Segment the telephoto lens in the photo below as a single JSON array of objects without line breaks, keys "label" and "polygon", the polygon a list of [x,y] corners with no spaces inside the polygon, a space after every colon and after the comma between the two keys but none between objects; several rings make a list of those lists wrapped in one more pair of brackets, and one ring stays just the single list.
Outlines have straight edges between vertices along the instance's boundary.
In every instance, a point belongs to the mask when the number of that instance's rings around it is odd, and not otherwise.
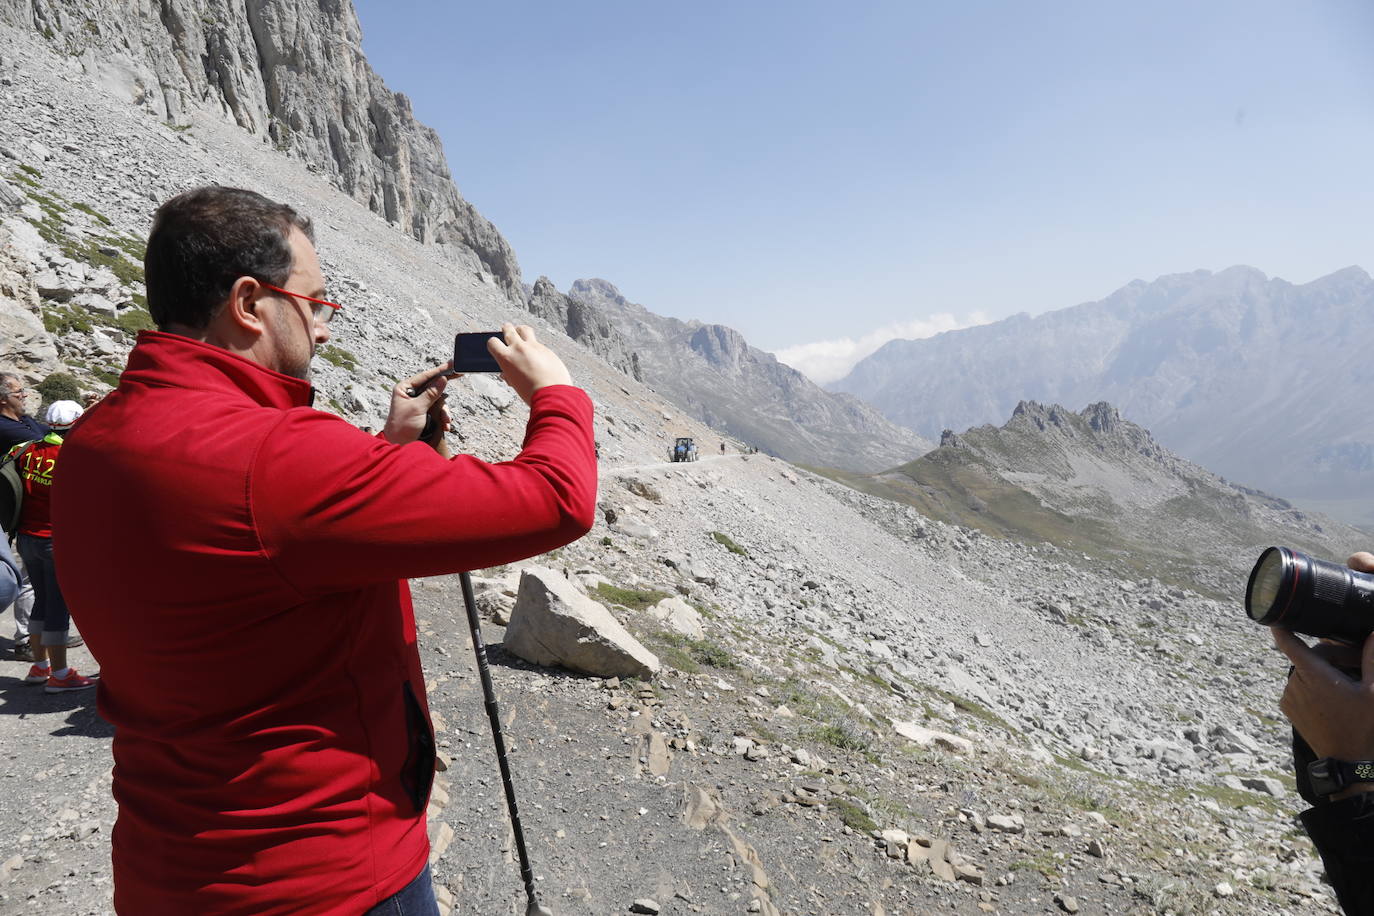
[{"label": "telephoto lens", "polygon": [[1342,565],[1314,559],[1286,547],[1269,547],[1261,554],[1249,577],[1245,598],[1247,614],[1256,622],[1316,637],[1333,639],[1359,644],[1374,630],[1374,575],[1354,571]]}]

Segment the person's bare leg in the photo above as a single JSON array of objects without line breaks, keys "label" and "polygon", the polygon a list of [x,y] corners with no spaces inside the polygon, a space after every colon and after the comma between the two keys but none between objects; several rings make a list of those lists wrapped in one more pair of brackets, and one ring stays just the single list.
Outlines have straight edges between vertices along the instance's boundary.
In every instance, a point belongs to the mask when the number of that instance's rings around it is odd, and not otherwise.
[{"label": "person's bare leg", "polygon": [[49,646],[43,647],[45,650],[54,672],[67,668],[67,648],[63,645],[61,646]]},{"label": "person's bare leg", "polygon": [[[34,662],[39,664],[50,659],[51,649],[56,647],[48,647],[43,645],[41,641],[41,634],[31,634],[29,637],[29,644],[33,656]],[[63,654],[65,658],[65,647],[63,647]]]}]

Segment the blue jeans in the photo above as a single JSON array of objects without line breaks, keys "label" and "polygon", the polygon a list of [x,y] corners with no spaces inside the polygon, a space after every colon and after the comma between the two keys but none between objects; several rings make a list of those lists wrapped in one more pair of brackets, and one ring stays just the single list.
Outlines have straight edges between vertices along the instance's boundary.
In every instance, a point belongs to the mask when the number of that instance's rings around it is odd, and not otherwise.
[{"label": "blue jeans", "polygon": [[429,866],[427,864],[412,881],[398,892],[367,911],[363,916],[440,916],[433,888]]},{"label": "blue jeans", "polygon": [[64,646],[69,639],[70,619],[68,608],[59,588],[52,550],[52,539],[21,534],[17,538],[17,545],[26,569],[26,575],[33,585],[36,599],[30,614],[29,625],[29,635],[41,633],[41,644],[45,646]]}]

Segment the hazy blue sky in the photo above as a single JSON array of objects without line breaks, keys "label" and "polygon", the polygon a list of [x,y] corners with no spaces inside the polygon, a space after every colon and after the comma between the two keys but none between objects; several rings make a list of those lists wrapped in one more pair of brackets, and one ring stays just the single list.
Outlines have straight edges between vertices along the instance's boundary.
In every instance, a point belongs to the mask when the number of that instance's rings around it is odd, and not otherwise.
[{"label": "hazy blue sky", "polygon": [[528,282],[545,273],[564,291],[578,277],[602,277],[657,313],[730,324],[761,348],[789,351],[794,363],[827,378],[892,334],[911,336],[1022,311],[1040,312],[1102,297],[1135,278],[1243,263],[1300,283],[1354,263],[1374,270],[1374,5],[1364,0],[1112,2],[714,2],[520,2],[472,4],[438,0],[356,0],[370,62],[392,88],[410,95],[418,118],[440,131],[459,190],[512,242]]}]

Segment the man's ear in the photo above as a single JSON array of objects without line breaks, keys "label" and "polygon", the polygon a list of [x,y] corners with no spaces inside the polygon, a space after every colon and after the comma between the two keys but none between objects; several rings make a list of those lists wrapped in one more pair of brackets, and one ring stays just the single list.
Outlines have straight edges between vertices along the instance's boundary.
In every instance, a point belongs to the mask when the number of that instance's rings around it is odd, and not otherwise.
[{"label": "man's ear", "polygon": [[224,330],[236,335],[260,336],[265,329],[265,318],[260,309],[260,302],[264,287],[253,277],[244,276],[239,278],[233,285],[226,302],[218,317],[225,326]]}]

